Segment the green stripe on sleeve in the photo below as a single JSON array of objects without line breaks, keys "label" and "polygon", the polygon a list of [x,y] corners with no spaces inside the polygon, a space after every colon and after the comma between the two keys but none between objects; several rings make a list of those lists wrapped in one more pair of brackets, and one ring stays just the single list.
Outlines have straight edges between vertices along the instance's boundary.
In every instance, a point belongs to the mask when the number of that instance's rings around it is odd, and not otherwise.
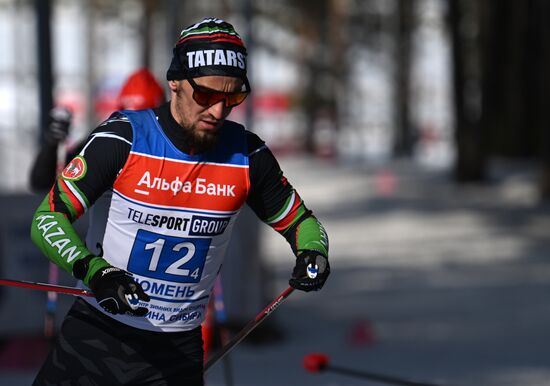
[{"label": "green stripe on sleeve", "polygon": [[329,247],[327,234],[324,228],[318,220],[313,215],[303,220],[299,225],[297,231],[297,251],[306,250],[315,250],[328,257],[328,251]]},{"label": "green stripe on sleeve", "polygon": [[[63,187],[60,179],[58,179],[56,183],[59,191],[59,197],[68,210],[72,219],[76,219],[77,217],[77,211],[74,207],[69,198]],[[40,206],[39,209],[37,210],[40,210]]]},{"label": "green stripe on sleeve", "polygon": [[62,268],[66,271],[72,274],[73,266],[76,261],[92,253],[87,248],[68,219],[61,213],[49,211],[48,197],[47,195],[38,208],[33,217],[31,227],[31,239],[37,246],[47,257],[51,261]]}]

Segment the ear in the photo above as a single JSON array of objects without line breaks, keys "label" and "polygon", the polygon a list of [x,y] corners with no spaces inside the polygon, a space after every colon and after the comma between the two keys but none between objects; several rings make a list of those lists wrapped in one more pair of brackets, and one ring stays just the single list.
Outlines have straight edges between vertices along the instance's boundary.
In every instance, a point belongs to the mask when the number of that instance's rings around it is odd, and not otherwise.
[{"label": "ear", "polygon": [[179,81],[175,80],[169,80],[168,83],[169,87],[172,92],[176,92],[178,88]]}]

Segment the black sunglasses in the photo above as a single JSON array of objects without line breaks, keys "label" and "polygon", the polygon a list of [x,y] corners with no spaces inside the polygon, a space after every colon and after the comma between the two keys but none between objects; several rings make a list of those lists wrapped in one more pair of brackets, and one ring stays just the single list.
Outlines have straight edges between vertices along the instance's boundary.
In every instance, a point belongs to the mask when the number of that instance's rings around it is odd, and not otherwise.
[{"label": "black sunglasses", "polygon": [[232,108],[242,103],[251,91],[248,79],[244,78],[243,89],[245,90],[233,92],[224,92],[212,89],[196,84],[192,78],[187,78],[188,81],[193,89],[193,98],[195,102],[204,107],[209,107],[223,100],[225,108]]}]

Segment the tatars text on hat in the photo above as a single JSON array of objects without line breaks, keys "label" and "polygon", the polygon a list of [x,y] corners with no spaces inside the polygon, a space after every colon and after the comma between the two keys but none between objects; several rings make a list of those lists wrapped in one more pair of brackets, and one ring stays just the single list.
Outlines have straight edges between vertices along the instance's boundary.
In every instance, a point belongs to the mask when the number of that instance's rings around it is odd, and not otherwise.
[{"label": "tatars text on hat", "polygon": [[232,66],[244,70],[246,66],[245,57],[243,53],[231,50],[215,49],[211,49],[207,50],[201,50],[191,51],[186,53],[188,60],[188,68],[190,69],[198,67],[215,65]]}]

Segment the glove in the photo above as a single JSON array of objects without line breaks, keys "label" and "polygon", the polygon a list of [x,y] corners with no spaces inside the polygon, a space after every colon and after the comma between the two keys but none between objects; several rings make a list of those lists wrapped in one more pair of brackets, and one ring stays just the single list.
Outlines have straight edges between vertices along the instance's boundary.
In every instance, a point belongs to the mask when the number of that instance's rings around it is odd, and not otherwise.
[{"label": "glove", "polygon": [[144,291],[140,284],[135,281],[130,273],[112,266],[108,266],[99,270],[90,280],[90,286],[99,305],[106,311],[112,314],[127,314],[137,316],[145,316],[148,312],[147,308],[138,306],[139,300],[150,301],[149,297]]},{"label": "glove", "polygon": [[330,273],[330,266],[327,258],[318,252],[313,250],[303,250],[296,258],[296,264],[293,270],[291,278],[289,281],[290,286],[296,289],[308,292],[314,290],[316,291],[322,288]]},{"label": "glove", "polygon": [[72,112],[68,108],[62,107],[56,107],[50,110],[49,117],[49,122],[45,132],[45,137],[47,141],[53,144],[56,144],[66,139],[68,135],[71,122],[72,118]]}]

